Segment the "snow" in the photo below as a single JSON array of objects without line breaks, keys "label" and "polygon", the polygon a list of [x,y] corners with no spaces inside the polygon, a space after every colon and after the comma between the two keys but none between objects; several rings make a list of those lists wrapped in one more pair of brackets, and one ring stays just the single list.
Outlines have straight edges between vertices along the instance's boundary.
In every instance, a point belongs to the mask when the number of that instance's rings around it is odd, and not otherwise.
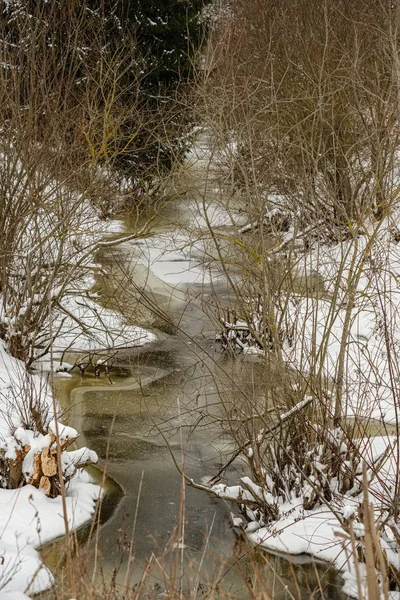
[{"label": "snow", "polygon": [[56,424],[54,418],[49,424],[48,428],[56,437],[57,429],[58,427],[58,433],[60,441],[61,442],[68,440],[72,440],[77,438],[79,434],[74,428],[63,425],[59,423]]},{"label": "snow", "polygon": [[[43,490],[39,490],[29,484],[17,490],[0,489],[0,574],[1,598],[26,598],[22,592],[26,590],[30,594],[37,593],[51,586],[53,579],[51,573],[42,564],[36,548],[50,540],[64,534],[64,524],[61,497],[51,499],[46,497]],[[51,443],[50,435],[43,435],[23,427],[21,419],[24,415],[13,401],[20,392],[31,390],[38,394],[38,398],[47,408],[47,413],[51,416],[51,397],[47,388],[39,377],[30,375],[20,362],[9,355],[0,341],[0,369],[2,386],[0,392],[0,405],[2,409],[0,417],[0,448],[6,449],[6,457],[15,458],[17,449],[20,445],[32,447],[24,458],[22,469],[28,481],[33,474],[33,456]],[[100,488],[92,483],[87,473],[79,473],[66,484],[66,497],[68,521],[71,528],[79,527],[91,517],[94,511],[94,504],[100,494]],[[77,462],[84,462],[88,457],[95,463],[97,459],[96,454],[84,449],[70,453],[63,453],[63,459],[66,475],[73,475]],[[75,430],[59,423],[60,440],[74,439],[78,435]],[[54,419],[49,426],[51,431],[55,431]],[[15,431],[13,436],[10,435],[10,424]]]},{"label": "snow", "polygon": [[[360,236],[337,245],[320,244],[312,248],[303,259],[303,270],[314,270],[324,279],[324,297],[306,297],[292,293],[289,297],[282,295],[279,301],[282,305],[288,299],[288,308],[283,316],[282,331],[291,331],[283,347],[284,358],[291,365],[305,374],[314,368],[320,368],[327,380],[335,381],[341,347],[344,342],[342,338],[350,286],[355,286],[354,305],[351,310],[350,331],[346,342],[346,376],[343,403],[348,416],[356,415],[396,423],[396,390],[393,379],[393,372],[398,379],[397,366],[400,356],[400,246],[391,239],[391,222],[387,221],[376,231],[371,231],[368,236]],[[368,246],[368,241],[375,236],[372,246]],[[330,301],[330,297],[335,297],[335,302]]]},{"label": "snow", "polygon": [[[25,591],[30,594],[37,593],[51,586],[53,579],[51,573],[42,563],[36,548],[49,541],[64,534],[64,523],[61,496],[54,499],[47,498],[43,491],[28,484],[16,490],[0,489],[0,599],[26,598]],[[22,446],[31,446],[23,461],[22,469],[28,481],[33,472],[33,455],[49,445],[51,441],[50,435],[44,435],[25,428],[23,421],[25,410],[17,407],[16,398],[21,405],[20,394],[34,393],[38,402],[47,409],[47,413],[51,418],[52,410],[51,396],[47,387],[39,376],[27,373],[23,364],[10,356],[6,351],[3,342],[0,341],[0,376],[1,380],[0,397],[0,449],[5,450],[6,458],[16,458],[16,450]],[[94,514],[95,501],[99,498],[100,488],[92,483],[87,473],[79,472],[66,485],[66,497],[68,520],[71,529],[79,527]],[[95,463],[98,457],[86,448],[70,453],[64,452],[62,456],[65,475],[70,476],[76,471],[75,465],[88,459]],[[60,440],[74,439],[78,434],[74,429],[59,423]],[[51,431],[55,431],[54,418],[49,425]]]},{"label": "snow", "polygon": [[112,219],[104,222],[103,234],[122,233],[125,231],[125,221],[116,219]]},{"label": "snow", "polygon": [[0,600],[30,600],[30,597],[23,593],[24,592],[14,591],[4,592],[0,591]]},{"label": "snow", "polygon": [[11,432],[20,426],[25,425],[24,421],[29,420],[29,400],[38,408],[42,407],[43,411],[50,417],[52,412],[52,401],[50,391],[44,380],[38,375],[32,375],[27,373],[25,366],[22,362],[11,357],[6,350],[3,341],[0,339],[0,448],[9,437]]},{"label": "snow", "polygon": [[56,378],[65,379],[70,379],[72,378],[71,374],[70,374],[66,372],[56,372],[55,375]]},{"label": "snow", "polygon": [[[0,581],[1,593],[4,598],[24,597],[25,590],[30,594],[37,593],[51,586],[53,580],[50,572],[42,564],[36,548],[54,538],[64,534],[64,524],[61,497],[50,499],[45,496],[43,490],[39,490],[29,484],[17,490],[0,489]],[[33,398],[36,405],[40,405],[50,421],[49,428],[55,435],[55,422],[52,418],[52,400],[50,391],[42,377],[28,373],[23,363],[13,358],[8,354],[2,341],[0,341],[0,449],[4,451],[7,458],[15,458],[19,444],[32,447],[24,458],[22,468],[27,482],[33,473],[34,455],[50,445],[50,435],[43,435],[28,428],[26,420],[29,415],[29,397]],[[93,515],[95,503],[100,493],[100,488],[92,484],[87,473],[76,472],[76,465],[89,461],[97,462],[96,453],[84,448],[73,452],[64,452],[62,456],[65,477],[76,476],[66,484],[66,496],[68,520],[71,529],[81,526]],[[78,436],[78,431],[59,423],[59,433],[61,441],[72,440]],[[121,321],[116,318],[114,324],[122,329]],[[136,327],[129,334],[137,336],[138,332]],[[104,336],[102,343],[109,340]],[[86,347],[82,338],[81,345]]]},{"label": "snow", "polygon": [[53,372],[56,377],[65,378],[70,378],[71,376],[69,372],[74,368],[73,364],[60,360],[53,360],[53,362],[45,357],[43,357],[32,362],[31,369],[33,370],[41,372],[42,374],[46,373]]},{"label": "snow", "polygon": [[234,527],[238,527],[239,528],[243,527],[243,519],[240,517],[235,517],[235,516],[231,514],[232,523]]},{"label": "snow", "polygon": [[[5,584],[1,591],[5,600],[25,590],[30,594],[35,594],[51,586],[53,578],[49,570],[42,564],[36,548],[51,540],[63,535],[65,531],[61,497],[51,499],[46,497],[43,491],[27,485],[17,490],[1,490],[0,497],[0,555],[4,560],[0,562],[0,585]],[[99,496],[100,488],[92,483],[86,472],[80,472],[67,485],[66,497],[68,520],[71,529],[81,526],[91,517],[94,511],[95,503]]]},{"label": "snow", "polygon": [[[254,519],[254,511],[247,509],[247,515],[250,520],[244,527],[247,538],[253,544],[275,552],[294,555],[299,554],[308,554],[318,559],[332,563],[340,571],[345,580],[344,591],[352,596],[357,598],[357,592],[354,563],[351,554],[351,548],[349,535],[342,525],[342,520],[352,520],[355,537],[364,535],[364,524],[356,519],[364,501],[363,493],[353,496],[351,491],[344,495],[336,494],[329,506],[322,503],[312,510],[304,510],[304,494],[297,497],[293,494],[288,501],[278,501],[278,519],[266,525],[261,518]],[[397,436],[380,436],[359,440],[361,454],[368,464],[377,464],[377,460],[381,457],[382,461],[379,466],[379,476],[375,476],[371,470],[369,473],[369,501],[372,505],[376,514],[384,520],[388,506],[395,501],[397,469],[396,464],[396,454]],[[247,490],[240,486],[215,485],[211,488],[218,497],[238,502],[247,501],[258,501],[262,493],[261,489],[247,478],[241,478]],[[396,569],[400,569],[400,554],[392,534],[389,529],[381,537],[381,544],[387,555],[389,561]],[[231,515],[234,527],[243,527],[242,518]],[[364,587],[366,574],[364,564],[359,564]]]},{"label": "snow", "polygon": [[78,465],[84,466],[90,464],[94,464],[98,462],[98,458],[97,453],[85,447],[75,451],[64,452],[62,455],[63,471],[66,477],[73,477],[77,471]]},{"label": "snow", "polygon": [[287,412],[280,415],[280,420],[283,421],[287,419],[287,418],[300,410],[312,401],[312,397],[310,396],[306,396],[303,400],[299,402],[288,411]]},{"label": "snow", "polygon": [[156,340],[155,335],[142,328],[126,324],[121,316],[112,310],[101,307],[90,298],[83,296],[70,295],[65,297],[61,302],[62,310],[57,313],[53,325],[56,333],[53,344],[54,352],[66,350],[77,351],[113,350],[121,348],[138,346]]},{"label": "snow", "polygon": [[352,505],[344,504],[342,511],[343,518],[345,519],[349,519],[354,516],[355,516],[356,512],[356,506]]},{"label": "snow", "polygon": [[200,263],[199,252],[194,245],[189,244],[187,237],[182,234],[165,233],[147,238],[134,245],[139,262],[149,268],[155,276],[163,282],[171,286],[175,286],[184,283],[201,283],[210,281],[210,275],[205,272]]},{"label": "snow", "polygon": [[[188,205],[188,209],[189,216],[188,220],[191,224],[191,227],[206,230],[210,226],[213,230],[224,227],[231,227],[229,228],[237,227],[241,224],[247,221],[245,216],[228,209],[226,206],[213,202],[197,203],[193,202]],[[215,195],[219,192],[218,188],[212,191]]]},{"label": "snow", "polygon": [[217,484],[212,487],[215,494],[220,498],[226,500],[237,500],[240,502],[247,500],[250,501],[254,500],[253,495],[249,492],[245,490],[240,486],[228,486],[224,484]]},{"label": "snow", "polygon": [[243,350],[243,354],[246,355],[264,356],[265,355],[265,351],[262,349],[255,346],[250,346],[252,347],[244,347]]}]

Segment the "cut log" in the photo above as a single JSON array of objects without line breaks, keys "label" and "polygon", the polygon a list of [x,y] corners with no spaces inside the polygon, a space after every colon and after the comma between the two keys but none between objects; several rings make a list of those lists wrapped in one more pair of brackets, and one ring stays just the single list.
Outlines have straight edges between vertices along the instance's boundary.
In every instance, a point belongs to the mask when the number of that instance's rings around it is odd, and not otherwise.
[{"label": "cut log", "polygon": [[15,489],[21,486],[23,479],[22,466],[24,455],[21,450],[16,450],[16,457],[14,460],[8,461],[8,466],[9,470],[8,477],[8,483],[9,483],[8,487],[11,489]]},{"label": "cut log", "polygon": [[32,477],[29,483],[37,487],[39,483],[41,477],[43,473],[42,474],[41,463],[41,455],[37,453],[34,457],[34,465],[33,467],[34,469]]},{"label": "cut log", "polygon": [[41,467],[44,475],[48,477],[54,476],[57,472],[57,461],[56,457],[52,455],[49,448],[45,447],[41,453]]},{"label": "cut log", "polygon": [[39,488],[45,490],[47,496],[49,497],[51,492],[51,483],[48,477],[44,476],[42,476],[40,480]]}]

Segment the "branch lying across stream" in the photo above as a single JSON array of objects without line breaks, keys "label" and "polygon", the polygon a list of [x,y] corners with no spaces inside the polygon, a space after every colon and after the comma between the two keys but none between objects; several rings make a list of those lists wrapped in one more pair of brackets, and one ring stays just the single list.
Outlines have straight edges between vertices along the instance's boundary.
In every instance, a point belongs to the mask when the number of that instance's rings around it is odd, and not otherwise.
[{"label": "branch lying across stream", "polygon": [[179,465],[168,441],[159,426],[153,421],[153,423],[165,442],[173,461],[174,465],[187,484],[194,488],[208,493],[219,499],[226,499],[237,504],[241,505],[245,504],[251,508],[257,508],[258,506],[256,501],[248,491],[241,489],[241,486],[236,486],[238,492],[237,496],[229,494],[225,497],[219,492],[210,487],[197,483],[191,478],[185,474],[183,470]]},{"label": "branch lying across stream", "polygon": [[[218,498],[224,498],[220,491],[218,492],[211,487],[197,483],[183,472],[182,468],[178,464],[168,441],[159,426],[153,421],[154,426],[158,431],[166,444],[172,458],[174,464],[177,470],[187,483],[192,487],[209,493]],[[292,416],[310,404],[313,400],[312,396],[308,396],[295,405],[287,412],[280,416],[279,421],[272,427],[267,429],[271,434],[275,431]],[[245,504],[250,507],[257,507],[257,503],[255,499],[251,499],[252,494],[237,486],[239,492],[236,498],[230,494],[225,498],[238,504]],[[252,439],[238,448],[230,458],[213,478],[208,481],[211,485],[219,479],[221,475],[239,455],[245,448],[251,445]]]},{"label": "branch lying across stream", "polygon": [[[272,434],[278,429],[292,416],[300,410],[309,405],[312,401],[312,396],[309,396],[304,399],[291,408],[290,410],[279,417],[279,421],[272,427],[268,428],[268,433]],[[253,440],[249,440],[238,448],[230,458],[220,469],[216,475],[209,480],[209,483],[212,485],[217,482],[222,474],[232,463],[240,454],[244,450],[252,444]]]}]

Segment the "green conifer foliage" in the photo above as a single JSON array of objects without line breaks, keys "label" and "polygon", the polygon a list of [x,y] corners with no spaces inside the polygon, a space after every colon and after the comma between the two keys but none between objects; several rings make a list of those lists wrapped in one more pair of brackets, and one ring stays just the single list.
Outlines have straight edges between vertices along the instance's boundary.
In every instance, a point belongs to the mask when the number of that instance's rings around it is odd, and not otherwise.
[{"label": "green conifer foliage", "polygon": [[138,42],[147,60],[147,70],[146,79],[149,87],[175,88],[191,74],[191,58],[198,48],[205,32],[202,17],[202,9],[207,2],[203,0],[136,0],[130,3],[125,15],[132,23],[136,23],[137,27]]},{"label": "green conifer foliage", "polygon": [[[41,93],[46,94],[45,105],[51,90],[58,90],[58,97],[54,96],[54,109],[71,115],[81,106],[87,81],[101,77],[100,71],[106,65],[114,64],[117,84],[115,95],[118,99],[118,111],[127,114],[118,130],[119,137],[114,146],[113,166],[122,170],[138,191],[157,188],[156,182],[183,153],[185,135],[190,127],[191,117],[188,103],[182,100],[192,73],[192,60],[202,41],[205,31],[202,9],[210,0],[77,0],[70,2],[59,0],[38,3],[34,0],[7,0],[0,15],[1,36],[9,48],[15,48],[15,58],[21,73],[19,92],[22,107],[28,102],[37,102],[38,132],[46,126],[45,112],[41,109]],[[93,97],[97,110],[101,111],[101,93],[98,99]],[[80,119],[75,119],[73,126],[81,127]]]}]

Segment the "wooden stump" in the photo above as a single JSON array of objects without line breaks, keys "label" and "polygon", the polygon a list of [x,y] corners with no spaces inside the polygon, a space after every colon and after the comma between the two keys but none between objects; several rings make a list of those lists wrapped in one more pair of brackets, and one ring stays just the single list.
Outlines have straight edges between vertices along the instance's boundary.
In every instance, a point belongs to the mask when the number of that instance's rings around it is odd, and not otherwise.
[{"label": "wooden stump", "polygon": [[[58,464],[56,436],[49,428],[47,436],[32,436],[37,446],[38,450],[28,445],[22,445],[16,434],[14,436],[19,445],[16,449],[14,458],[5,458],[5,451],[0,456],[0,477],[8,489],[15,489],[24,485],[29,484],[39,489],[43,489],[48,497],[54,497],[60,494],[61,487],[60,482],[61,476],[66,483],[74,475],[77,470],[97,460],[97,456],[84,448],[79,451],[68,453],[69,461],[64,461],[64,464],[68,464],[68,475],[59,472]],[[62,453],[77,439],[78,435],[73,429],[69,428],[68,437],[61,437],[60,444],[60,449]],[[28,462],[34,468],[29,467],[29,472],[24,472],[24,460],[30,454]],[[43,448],[44,439],[47,445]]]}]

